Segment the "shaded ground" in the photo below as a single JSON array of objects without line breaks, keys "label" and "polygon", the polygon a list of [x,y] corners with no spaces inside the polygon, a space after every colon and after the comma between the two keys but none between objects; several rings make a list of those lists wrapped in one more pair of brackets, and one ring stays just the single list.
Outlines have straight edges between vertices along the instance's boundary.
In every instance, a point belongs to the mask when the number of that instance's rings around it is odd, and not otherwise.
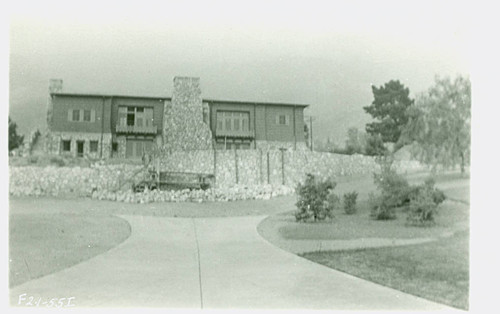
[{"label": "shaded ground", "polygon": [[469,279],[469,232],[461,232],[455,236],[426,244],[395,247],[334,252],[314,252],[302,254],[303,257],[326,266],[348,273],[352,275],[431,300],[463,309],[468,309]]}]

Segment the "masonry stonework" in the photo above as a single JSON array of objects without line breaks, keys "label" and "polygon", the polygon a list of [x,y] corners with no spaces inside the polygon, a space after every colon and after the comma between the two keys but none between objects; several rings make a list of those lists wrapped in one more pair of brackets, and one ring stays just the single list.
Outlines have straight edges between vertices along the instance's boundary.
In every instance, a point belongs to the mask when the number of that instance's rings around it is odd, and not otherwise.
[{"label": "masonry stonework", "polygon": [[[46,150],[47,154],[77,157],[77,142],[83,142],[83,156],[89,157],[93,159],[102,158],[109,158],[111,155],[111,133],[106,133],[102,134],[96,133],[72,132],[51,132],[46,135]],[[64,152],[62,146],[62,141],[64,141],[68,139],[71,143],[69,152]],[[97,151],[93,152],[90,151],[90,141],[98,141]]]},{"label": "masonry stonework", "polygon": [[209,127],[203,120],[203,111],[200,84],[199,78],[181,77],[176,77],[174,80],[174,89],[170,105],[166,104],[164,111],[164,127],[163,131],[164,141],[164,147],[169,150],[176,151],[212,149],[212,134]]},{"label": "masonry stonework", "polygon": [[275,150],[283,149],[290,150],[298,150],[302,151],[309,150],[309,149],[304,141],[297,141],[296,143],[292,142],[278,141],[273,141],[257,140],[256,143],[256,148],[264,151]]}]

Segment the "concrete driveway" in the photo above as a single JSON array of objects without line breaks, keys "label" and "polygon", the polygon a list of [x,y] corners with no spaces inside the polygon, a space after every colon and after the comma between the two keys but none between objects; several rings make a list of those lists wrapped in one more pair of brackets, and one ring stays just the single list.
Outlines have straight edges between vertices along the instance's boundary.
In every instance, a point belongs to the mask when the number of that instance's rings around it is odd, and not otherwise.
[{"label": "concrete driveway", "polygon": [[23,299],[22,305],[26,304],[25,298],[33,297],[34,302],[41,299],[41,305],[53,298],[75,298],[70,302],[77,307],[157,307],[180,308],[312,309],[429,310],[450,309],[444,306],[428,301],[345,274],[314,263],[282,250],[270,244],[260,237],[255,228],[264,217],[188,218],[175,218],[132,216],[122,216],[132,226],[132,234],[126,241],[108,252],[54,274],[12,288],[10,298],[12,305],[17,305],[21,294]]}]

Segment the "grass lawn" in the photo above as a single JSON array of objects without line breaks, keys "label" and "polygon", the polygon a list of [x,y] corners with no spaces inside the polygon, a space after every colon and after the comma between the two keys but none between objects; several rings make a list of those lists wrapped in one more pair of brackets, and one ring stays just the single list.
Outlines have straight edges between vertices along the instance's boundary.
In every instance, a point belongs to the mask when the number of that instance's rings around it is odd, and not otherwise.
[{"label": "grass lawn", "polygon": [[274,220],[281,236],[286,239],[293,240],[342,240],[364,238],[421,238],[438,236],[454,228],[458,224],[464,225],[468,224],[469,205],[455,202],[447,201],[440,205],[438,214],[435,225],[431,227],[410,227],[406,226],[406,215],[403,211],[398,211],[398,219],[387,221],[372,220],[369,216],[369,210],[367,201],[362,201],[358,206],[358,213],[353,215],[347,215],[340,211],[335,213],[335,217],[332,221],[300,223],[295,221],[294,212],[290,212],[272,217],[268,218]]},{"label": "grass lawn", "polygon": [[130,227],[126,221],[118,217],[102,215],[92,215],[94,216],[59,213],[46,213],[42,212],[38,213],[22,214],[10,214],[9,221],[9,286],[12,287],[33,279],[61,270],[109,250],[125,240],[130,234]]},{"label": "grass lawn", "polygon": [[[406,227],[406,214],[401,209],[397,213],[397,219],[388,221],[381,221],[370,219],[369,214],[368,196],[369,192],[376,191],[374,186],[372,177],[368,177],[358,180],[338,183],[334,191],[338,195],[354,190],[360,192],[357,204],[357,213],[353,215],[347,215],[341,210],[335,212],[335,218],[330,221],[302,223],[296,222],[294,215],[295,210],[270,217],[263,224],[273,224],[278,230],[281,237],[291,240],[342,240],[373,237],[382,238],[403,238],[432,237],[437,236],[458,226],[467,226],[469,221],[469,180],[453,174],[448,174],[436,177],[436,185],[451,199],[460,201],[446,201],[439,206],[434,227]],[[417,174],[409,177],[411,184],[423,182],[427,176],[423,174]]]},{"label": "grass lawn", "polygon": [[468,309],[469,273],[469,232],[461,232],[452,237],[429,243],[409,246],[334,252],[320,252],[308,253],[301,255],[310,260],[341,271],[405,292],[461,309]]},{"label": "grass lawn", "polygon": [[[334,220],[314,223],[297,223],[294,216],[295,207],[290,211],[266,218],[258,227],[259,233],[276,245],[286,249],[292,241],[313,240],[347,240],[363,238],[423,238],[436,237],[438,241],[415,245],[371,249],[306,253],[303,257],[335,269],[415,295],[462,309],[468,309],[469,273],[469,179],[457,173],[450,173],[436,177],[436,185],[450,198],[439,206],[435,225],[431,227],[409,227],[405,225],[406,215],[402,210],[398,211],[396,220],[378,221],[369,218],[368,193],[376,191],[372,176],[351,181],[339,181],[334,191],[338,195],[354,190],[359,192],[357,207],[359,211],[353,215],[345,215],[342,210],[336,211]],[[416,184],[425,181],[427,174],[411,174],[408,178],[409,183]],[[452,236],[438,238],[443,233],[457,232]]]}]

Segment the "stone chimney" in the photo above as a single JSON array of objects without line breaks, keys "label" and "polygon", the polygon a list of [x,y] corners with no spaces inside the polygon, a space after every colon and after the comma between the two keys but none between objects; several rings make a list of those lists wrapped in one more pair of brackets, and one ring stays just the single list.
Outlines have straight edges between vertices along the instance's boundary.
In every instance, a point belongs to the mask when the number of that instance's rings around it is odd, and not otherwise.
[{"label": "stone chimney", "polygon": [[47,103],[47,127],[49,131],[51,130],[53,121],[53,107],[51,93],[61,92],[63,87],[63,80],[61,79],[50,79],[49,82],[49,93]]},{"label": "stone chimney", "polygon": [[49,84],[49,93],[52,93],[61,92],[63,88],[63,80],[61,79],[50,79]]},{"label": "stone chimney", "polygon": [[166,105],[164,111],[164,125],[163,140],[165,148],[173,151],[184,150],[201,150],[212,149],[212,134],[208,124],[203,121],[203,111],[200,84],[200,79],[191,77],[174,77],[174,88],[171,103]]}]

